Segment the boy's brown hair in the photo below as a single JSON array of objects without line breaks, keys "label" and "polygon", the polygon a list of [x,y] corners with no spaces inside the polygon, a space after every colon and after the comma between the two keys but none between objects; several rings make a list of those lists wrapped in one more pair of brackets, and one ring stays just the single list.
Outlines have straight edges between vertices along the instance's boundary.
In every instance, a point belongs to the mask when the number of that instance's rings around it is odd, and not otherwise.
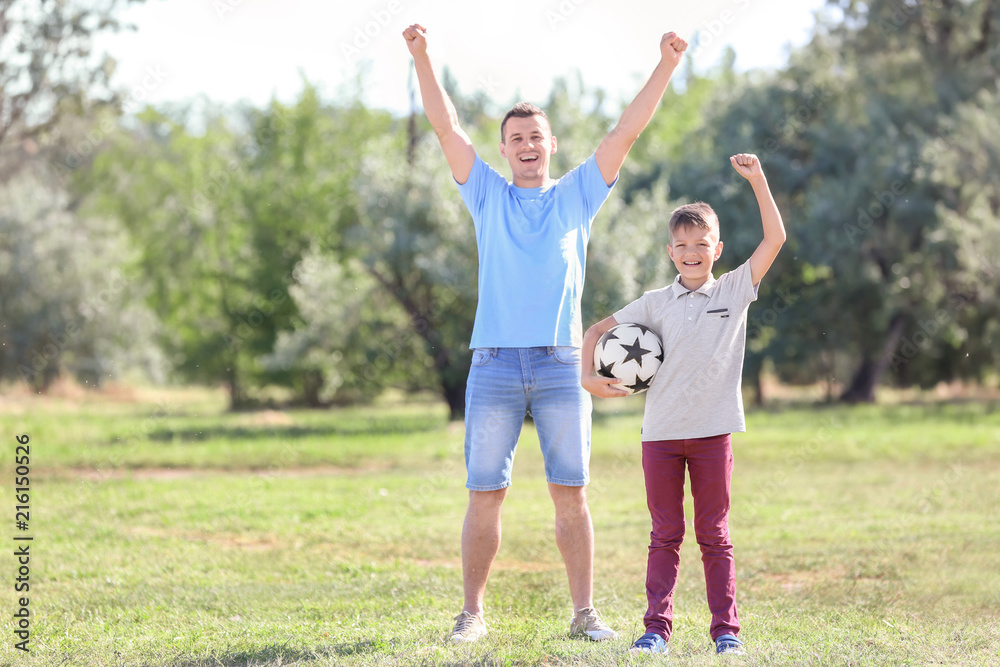
[{"label": "boy's brown hair", "polygon": [[518,102],[507,112],[502,121],[501,126],[501,143],[505,143],[505,127],[508,119],[512,117],[525,118],[529,118],[533,116],[540,116],[548,122],[547,116],[543,110],[535,105],[527,102]]},{"label": "boy's brown hair", "polygon": [[717,241],[720,233],[718,218],[711,206],[704,202],[695,202],[677,207],[672,213],[668,223],[668,229],[672,238],[675,229],[681,228],[696,227],[710,232],[714,231]]}]

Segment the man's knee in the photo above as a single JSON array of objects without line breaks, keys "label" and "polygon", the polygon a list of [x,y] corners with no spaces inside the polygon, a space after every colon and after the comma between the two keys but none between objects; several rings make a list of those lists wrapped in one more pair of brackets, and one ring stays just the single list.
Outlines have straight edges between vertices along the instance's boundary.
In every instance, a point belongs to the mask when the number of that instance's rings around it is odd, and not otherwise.
[{"label": "man's knee", "polygon": [[502,505],[507,493],[509,486],[495,490],[485,491],[469,490],[469,504],[476,507],[483,508]]},{"label": "man's knee", "polygon": [[585,515],[589,514],[587,503],[586,486],[565,486],[549,483],[550,494],[554,503],[557,515]]}]

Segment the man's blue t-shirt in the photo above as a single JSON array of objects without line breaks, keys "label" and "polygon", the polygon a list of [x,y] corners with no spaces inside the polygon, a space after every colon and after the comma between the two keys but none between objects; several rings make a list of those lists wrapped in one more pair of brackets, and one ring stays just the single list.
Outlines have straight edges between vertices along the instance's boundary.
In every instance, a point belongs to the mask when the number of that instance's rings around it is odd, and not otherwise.
[{"label": "man's blue t-shirt", "polygon": [[477,155],[467,182],[459,185],[460,193],[474,220],[479,257],[478,304],[470,347],[582,346],[581,298],[584,282],[587,250],[593,219],[613,188],[606,184],[593,156],[545,189],[515,187]]}]

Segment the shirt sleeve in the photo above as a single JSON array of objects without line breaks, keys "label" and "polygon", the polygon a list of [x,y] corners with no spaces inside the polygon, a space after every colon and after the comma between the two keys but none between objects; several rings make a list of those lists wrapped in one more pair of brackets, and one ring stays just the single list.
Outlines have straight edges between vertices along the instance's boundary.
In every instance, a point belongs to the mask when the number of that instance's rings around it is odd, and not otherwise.
[{"label": "shirt sleeve", "polygon": [[481,225],[486,216],[486,211],[491,194],[497,194],[508,185],[505,178],[483,161],[477,153],[468,178],[464,184],[455,181],[464,203],[472,216],[478,238],[481,231]]},{"label": "shirt sleeve", "polygon": [[614,319],[620,324],[632,323],[633,324],[640,324],[649,327],[653,327],[649,304],[650,300],[647,292],[641,297],[628,304],[613,314]]},{"label": "shirt sleeve", "polygon": [[618,179],[609,186],[605,182],[596,161],[596,152],[586,160],[563,177],[561,181],[571,180],[579,193],[580,197],[584,204],[584,212],[587,219],[592,221],[605,201],[606,201]]},{"label": "shirt sleeve", "polygon": [[735,299],[742,309],[757,299],[759,286],[754,286],[752,282],[752,274],[749,259],[730,274],[732,278],[729,288],[732,292]]}]

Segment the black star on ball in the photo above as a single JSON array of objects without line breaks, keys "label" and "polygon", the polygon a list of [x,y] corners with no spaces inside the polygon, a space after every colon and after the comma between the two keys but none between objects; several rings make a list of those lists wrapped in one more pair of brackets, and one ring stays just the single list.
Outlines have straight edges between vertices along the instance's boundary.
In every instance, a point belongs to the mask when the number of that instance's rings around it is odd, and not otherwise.
[{"label": "black star on ball", "polygon": [[600,367],[597,372],[600,376],[608,378],[613,378],[615,377],[612,371],[614,364],[613,362],[607,366],[602,359],[600,361]]},{"label": "black star on ball", "polygon": [[635,393],[649,389],[652,378],[652,376],[648,378],[643,378],[637,375],[635,383],[631,385],[627,385],[629,389],[630,389]]},{"label": "black star on ball", "polygon": [[635,360],[638,364],[642,365],[642,359],[645,354],[649,354],[651,350],[642,348],[639,342],[639,338],[637,337],[632,345],[621,343],[621,347],[626,351],[626,355],[624,359],[621,363],[626,363],[630,360]]}]

